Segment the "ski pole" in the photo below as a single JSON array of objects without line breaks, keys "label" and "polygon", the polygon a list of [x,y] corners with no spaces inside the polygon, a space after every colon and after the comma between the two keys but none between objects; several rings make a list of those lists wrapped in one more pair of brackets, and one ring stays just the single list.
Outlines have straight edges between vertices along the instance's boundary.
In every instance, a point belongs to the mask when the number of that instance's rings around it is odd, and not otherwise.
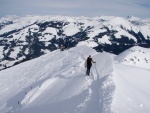
[{"label": "ski pole", "polygon": [[95,65],[95,69],[98,76],[97,66],[96,68],[96,62]]}]

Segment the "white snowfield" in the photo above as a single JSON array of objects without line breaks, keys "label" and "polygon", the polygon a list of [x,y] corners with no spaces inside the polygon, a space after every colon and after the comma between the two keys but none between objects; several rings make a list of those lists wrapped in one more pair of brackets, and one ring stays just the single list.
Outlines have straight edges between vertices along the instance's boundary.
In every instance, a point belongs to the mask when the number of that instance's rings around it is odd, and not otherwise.
[{"label": "white snowfield", "polygon": [[137,46],[135,46],[123,52],[119,55],[114,58],[117,62],[120,62],[127,65],[131,65],[143,68],[150,69],[150,48],[145,48]]},{"label": "white snowfield", "polygon": [[[0,72],[0,113],[150,113],[149,101],[150,103],[150,70],[128,65],[122,64],[115,64],[112,57],[106,53],[98,53],[94,50],[88,47],[84,46],[80,46],[68,50],[62,51],[57,50],[30,61],[28,61]],[[96,61],[96,64],[93,64],[91,71],[91,76],[85,76],[85,72],[86,70],[84,66],[85,59],[89,56],[87,55],[92,55],[94,61]]]}]

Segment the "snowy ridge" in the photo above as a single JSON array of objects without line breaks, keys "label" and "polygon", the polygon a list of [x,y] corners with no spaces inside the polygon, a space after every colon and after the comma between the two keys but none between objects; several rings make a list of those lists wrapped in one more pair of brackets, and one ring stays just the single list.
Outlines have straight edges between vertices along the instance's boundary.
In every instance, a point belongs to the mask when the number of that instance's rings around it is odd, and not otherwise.
[{"label": "snowy ridge", "polygon": [[[94,111],[95,113],[102,112],[106,112],[110,111],[111,97],[112,94],[109,92],[104,92],[108,94],[106,94],[102,91],[105,91],[109,85],[109,80],[107,84],[103,81],[110,77],[109,76],[113,72],[112,61],[111,57],[104,53],[102,54],[98,54],[93,50],[89,48],[85,47],[80,47],[62,52],[56,51],[38,58],[28,62],[26,62],[8,69],[10,71],[5,70],[0,72],[0,79],[1,87],[0,85],[1,91],[0,96],[2,96],[0,105],[5,105],[0,110],[1,112],[5,113],[9,112],[14,113],[27,113],[25,112],[31,113],[33,112],[40,113],[42,112],[47,113],[51,112],[56,113],[60,113],[64,112],[71,113],[69,112],[76,113],[80,112],[83,113],[90,113]],[[104,60],[100,63],[98,61],[95,68],[94,64],[91,74],[92,79],[89,77],[85,77],[85,72],[84,63],[85,59],[89,54],[93,55],[95,60],[98,60],[98,58],[107,58]],[[6,85],[2,87],[3,83]],[[103,70],[104,67],[107,70]],[[16,71],[20,71],[17,74]],[[11,80],[9,83],[10,78],[11,76]],[[110,98],[106,100],[105,98]],[[108,67],[107,62],[109,65]]]},{"label": "snowy ridge", "polygon": [[[148,113],[150,110],[149,105],[150,87],[149,83],[150,75],[149,77],[150,70],[126,65],[119,63],[114,63],[113,58],[109,54],[105,53],[98,53],[94,50],[88,47],[84,46],[80,46],[68,50],[62,51],[57,50],[47,54],[40,57],[20,64],[5,70],[0,71],[0,113],[50,113],[48,112],[56,113],[113,113]],[[85,60],[90,53],[97,64],[93,64],[91,71],[91,77],[85,76],[85,69],[84,64]]]},{"label": "snowy ridge", "polygon": [[115,57],[115,59],[118,63],[122,63],[124,64],[136,66],[148,69],[150,69],[150,49],[148,48],[144,48],[137,46],[135,46],[123,52],[119,55]]},{"label": "snowy ridge", "polygon": [[[114,72],[113,62],[112,58],[107,54],[103,53],[104,54],[98,54],[94,56],[94,59],[99,62],[97,64],[96,62],[95,69],[96,72],[92,74],[98,75],[97,76],[97,81],[95,81],[95,83],[97,87],[95,87],[100,89],[99,95],[100,97],[100,106],[98,106],[102,109],[101,110],[96,112],[107,113],[111,113],[111,105],[113,97],[113,94],[115,90],[115,84],[113,78],[113,70]],[[104,60],[99,60],[102,59]],[[95,90],[97,90],[96,88]]]}]

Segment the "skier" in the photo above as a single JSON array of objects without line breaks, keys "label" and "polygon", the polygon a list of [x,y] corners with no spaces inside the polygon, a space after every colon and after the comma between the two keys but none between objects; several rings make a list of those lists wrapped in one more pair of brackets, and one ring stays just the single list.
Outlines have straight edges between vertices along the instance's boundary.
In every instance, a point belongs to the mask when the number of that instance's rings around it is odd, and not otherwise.
[{"label": "skier", "polygon": [[93,61],[92,57],[91,56],[90,54],[89,56],[86,60],[85,65],[87,67],[86,74],[87,75],[89,76],[91,67],[92,66],[92,62],[95,63],[97,62]]}]

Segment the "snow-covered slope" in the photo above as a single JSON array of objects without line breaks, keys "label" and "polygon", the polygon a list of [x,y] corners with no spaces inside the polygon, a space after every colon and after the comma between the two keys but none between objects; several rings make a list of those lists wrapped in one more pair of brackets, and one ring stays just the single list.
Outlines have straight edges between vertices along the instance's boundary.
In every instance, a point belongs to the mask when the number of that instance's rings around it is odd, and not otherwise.
[{"label": "snow-covered slope", "polygon": [[117,62],[129,65],[137,66],[140,67],[150,69],[150,48],[145,48],[137,46],[135,46],[123,52],[117,56],[116,55],[115,59]]},{"label": "snow-covered slope", "polygon": [[119,64],[115,64],[114,66],[115,70],[114,75],[115,89],[114,93],[113,98],[111,109],[112,109],[113,113],[149,113],[150,111],[149,103],[150,99],[150,81],[149,83],[150,75],[150,70],[146,69],[144,69],[127,65]]},{"label": "snow-covered slope", "polygon": [[[80,46],[65,51],[61,51],[57,50],[50,53],[23,63],[2,71],[0,71],[0,112],[3,113],[93,113],[144,113],[148,113],[150,110],[149,106],[150,86],[148,81],[150,78],[149,74],[150,70],[142,69],[143,68],[130,67],[126,65],[120,64],[114,64],[112,58],[109,54],[105,53],[98,53],[94,50],[88,47],[84,46]],[[85,72],[84,63],[88,55],[92,55],[93,58],[97,63],[92,65],[91,77],[85,76]],[[132,72],[127,70],[133,70]]]},{"label": "snow-covered slope", "polygon": [[17,64],[24,61],[39,57],[40,56],[51,51],[58,49],[60,45],[64,45],[70,48],[75,46],[86,45],[98,51],[104,51],[116,54],[118,54],[131,47],[137,45],[144,47],[150,47],[150,19],[142,19],[134,17],[127,17],[127,18],[108,16],[104,16],[91,18],[83,17],[78,17],[56,16],[38,16],[26,15],[28,16],[18,17],[16,16],[4,17],[0,19],[0,70]]},{"label": "snow-covered slope", "polygon": [[[77,47],[79,48],[69,50],[64,52],[56,51],[33,60],[28,62],[26,62],[8,69],[9,71],[5,70],[0,72],[0,79],[1,87],[0,85],[1,93],[0,92],[1,97],[0,103],[2,107],[0,112],[17,112],[15,111],[26,113],[26,112],[31,113],[35,112],[38,113],[47,113],[51,112],[56,113],[69,112],[67,113],[74,112],[85,112],[85,113],[94,111],[97,112],[104,109],[100,108],[101,104],[100,102],[101,96],[99,95],[100,89],[94,90],[98,87],[100,87],[97,76],[99,75],[93,74],[93,79],[89,78],[90,77],[85,77],[85,72],[84,63],[85,59],[89,54],[93,55],[97,58],[99,55],[93,50],[89,48],[85,47]],[[106,54],[102,54],[101,57],[106,57],[107,60],[104,60],[101,64],[97,63],[98,69],[102,70],[103,68],[102,64],[106,64],[107,69],[103,71],[103,76],[111,74],[112,70],[112,61],[110,57]],[[110,66],[107,67],[107,61]],[[95,73],[97,72],[92,72]]]}]

